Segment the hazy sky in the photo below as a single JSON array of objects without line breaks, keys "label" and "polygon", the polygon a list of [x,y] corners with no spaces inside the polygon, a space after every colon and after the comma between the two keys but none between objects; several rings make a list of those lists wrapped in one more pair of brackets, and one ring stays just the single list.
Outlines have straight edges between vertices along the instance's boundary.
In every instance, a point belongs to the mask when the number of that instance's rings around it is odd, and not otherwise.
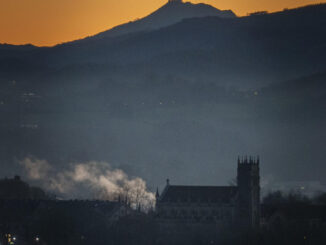
[{"label": "hazy sky", "polygon": [[[0,43],[22,44],[27,43],[31,43],[35,45],[52,45],[63,42],[74,40],[106,30],[116,25],[143,17],[152,12],[164,4],[167,0],[98,0],[0,0]],[[220,9],[231,9],[238,15],[245,15],[251,12],[262,10],[275,11],[320,2],[323,0],[194,0],[190,2],[197,3],[204,2],[212,5]]]}]

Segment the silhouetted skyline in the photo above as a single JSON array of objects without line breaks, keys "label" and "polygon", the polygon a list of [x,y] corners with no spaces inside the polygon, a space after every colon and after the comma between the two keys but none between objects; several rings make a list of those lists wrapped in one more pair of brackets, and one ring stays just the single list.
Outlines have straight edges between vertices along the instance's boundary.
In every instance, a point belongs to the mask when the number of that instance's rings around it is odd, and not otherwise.
[{"label": "silhouetted skyline", "polygon": [[[35,159],[27,169],[42,170],[43,175],[29,175],[31,182],[39,181],[43,186],[53,188],[50,178],[63,191],[57,180],[69,180],[77,166],[89,166],[90,161],[107,166],[103,170],[121,170],[129,176],[126,180],[141,178],[152,192],[164,184],[164,179],[169,177],[173,183],[213,185],[226,184],[234,178],[233,163],[238,154],[260,155],[264,162],[261,171],[263,190],[270,189],[304,188],[308,194],[325,189],[325,152],[322,147],[325,143],[325,76],[325,28],[326,4],[285,11],[274,14],[263,13],[236,19],[231,12],[222,12],[207,5],[196,5],[175,3],[164,7],[144,20],[115,29],[87,39],[51,48],[20,47],[0,45],[0,70],[1,74],[0,105],[0,142],[1,176],[26,175],[22,163],[31,156]],[[80,187],[80,196],[86,196],[90,193]],[[181,15],[197,17],[185,20],[177,18]],[[36,162],[45,162],[45,168],[39,168]]]},{"label": "silhouetted skyline", "polygon": [[[118,25],[146,16],[160,7],[168,1],[166,0],[141,0],[137,1],[131,0],[120,1],[108,0],[95,0],[74,1],[58,0],[42,1],[38,0],[32,2],[27,0],[15,1],[4,0],[1,2],[0,17],[0,43],[21,44],[30,43],[39,46],[47,46],[78,39],[93,35],[111,28]],[[193,0],[192,3],[204,3],[209,4],[221,10],[230,9],[234,11],[238,16],[243,16],[253,12],[265,10],[271,12],[283,10],[285,8],[291,8],[324,2],[320,0],[263,0],[259,1],[255,0],[246,1],[236,0]]]}]

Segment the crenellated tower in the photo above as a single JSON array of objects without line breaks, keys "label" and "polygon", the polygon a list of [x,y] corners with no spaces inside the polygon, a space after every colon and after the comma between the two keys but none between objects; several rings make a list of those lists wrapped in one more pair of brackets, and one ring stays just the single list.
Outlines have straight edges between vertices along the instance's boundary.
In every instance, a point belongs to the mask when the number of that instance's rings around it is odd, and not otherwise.
[{"label": "crenellated tower", "polygon": [[260,162],[259,157],[254,158],[250,156],[249,159],[246,155],[246,157],[238,158],[237,178],[238,190],[239,195],[238,198],[238,216],[242,224],[246,226],[254,228],[258,228],[260,224],[260,170],[259,166]]}]

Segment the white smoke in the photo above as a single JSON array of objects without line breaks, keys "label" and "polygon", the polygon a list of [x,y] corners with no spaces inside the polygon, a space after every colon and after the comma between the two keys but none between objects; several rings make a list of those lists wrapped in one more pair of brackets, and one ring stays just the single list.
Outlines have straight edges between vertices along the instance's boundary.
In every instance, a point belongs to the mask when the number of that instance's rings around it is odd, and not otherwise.
[{"label": "white smoke", "polygon": [[131,178],[122,170],[118,169],[112,169],[108,163],[102,162],[91,162],[74,164],[70,164],[68,169],[60,171],[56,169],[45,160],[40,160],[29,157],[20,162],[24,168],[29,179],[38,182],[46,190],[51,191],[69,198],[86,198],[108,200],[112,201],[120,199],[121,201],[125,201],[134,207],[140,206],[145,209],[147,209],[153,206],[155,201],[155,197],[153,193],[148,190],[145,181],[139,177]]},{"label": "white smoke", "polygon": [[39,180],[45,178],[48,174],[51,169],[51,167],[48,162],[44,160],[34,159],[33,159],[29,157],[27,158],[25,158],[24,161],[21,162],[25,168],[25,169],[28,173],[29,178],[33,179],[34,180]]}]

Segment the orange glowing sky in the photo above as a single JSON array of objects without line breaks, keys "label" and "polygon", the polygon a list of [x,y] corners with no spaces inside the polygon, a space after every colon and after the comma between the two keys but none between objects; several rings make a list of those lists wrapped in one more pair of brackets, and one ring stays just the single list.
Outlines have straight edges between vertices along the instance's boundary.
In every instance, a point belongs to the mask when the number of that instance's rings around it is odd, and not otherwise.
[{"label": "orange glowing sky", "polygon": [[[74,40],[101,32],[119,24],[143,17],[154,11],[168,1],[166,0],[0,0],[0,43],[21,44],[31,43],[35,45],[42,46],[54,45],[58,43]],[[191,2],[196,3],[203,2],[214,6],[220,9],[232,9],[237,15],[241,16],[256,11],[267,10],[271,12],[315,3],[319,3],[323,0],[192,0]]]}]

